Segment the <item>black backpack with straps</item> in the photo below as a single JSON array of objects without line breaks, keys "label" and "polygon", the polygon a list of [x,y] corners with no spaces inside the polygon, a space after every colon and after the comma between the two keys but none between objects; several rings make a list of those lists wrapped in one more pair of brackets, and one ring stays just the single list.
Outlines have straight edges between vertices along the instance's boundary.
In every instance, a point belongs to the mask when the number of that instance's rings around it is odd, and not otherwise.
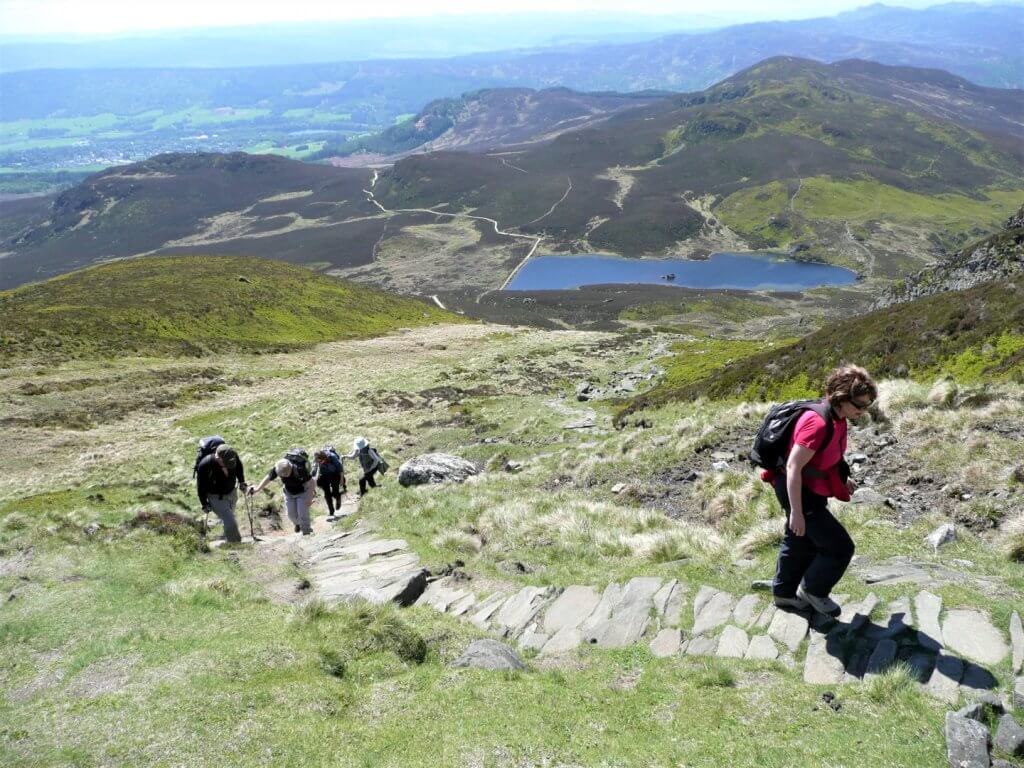
[{"label": "black backpack with straps", "polygon": [[285,458],[292,464],[292,474],[288,479],[290,483],[295,485],[307,483],[311,479],[312,475],[307,452],[301,449],[292,449],[285,454]]},{"label": "black backpack with straps", "polygon": [[756,466],[771,470],[779,470],[785,468],[789,445],[796,423],[800,416],[808,410],[817,413],[825,421],[826,435],[823,447],[829,445],[835,432],[829,403],[819,400],[790,401],[772,406],[757,433],[749,457],[752,463]]},{"label": "black backpack with straps", "polygon": [[225,443],[224,438],[218,435],[214,435],[201,438],[198,442],[198,448],[193,470],[193,479],[197,474],[200,462],[207,456],[213,454],[219,446]]}]

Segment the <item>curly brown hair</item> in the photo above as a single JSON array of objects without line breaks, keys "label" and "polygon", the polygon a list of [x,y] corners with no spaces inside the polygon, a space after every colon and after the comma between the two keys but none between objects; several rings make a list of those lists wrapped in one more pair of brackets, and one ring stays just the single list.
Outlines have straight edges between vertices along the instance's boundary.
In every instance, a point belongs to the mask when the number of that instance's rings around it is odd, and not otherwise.
[{"label": "curly brown hair", "polygon": [[877,386],[869,374],[864,368],[853,365],[842,365],[831,372],[827,378],[825,388],[825,395],[832,406],[839,407],[843,402],[866,396],[873,401],[877,398],[878,392]]}]

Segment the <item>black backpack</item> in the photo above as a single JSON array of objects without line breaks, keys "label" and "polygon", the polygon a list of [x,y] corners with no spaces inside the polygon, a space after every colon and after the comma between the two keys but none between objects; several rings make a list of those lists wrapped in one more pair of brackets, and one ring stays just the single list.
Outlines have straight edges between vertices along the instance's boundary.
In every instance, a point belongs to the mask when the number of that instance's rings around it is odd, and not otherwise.
[{"label": "black backpack", "polygon": [[225,440],[220,435],[214,435],[201,438],[198,442],[198,446],[196,458],[194,463],[193,478],[197,477],[198,468],[200,463],[205,457],[214,453],[217,447],[224,444]]},{"label": "black backpack", "polygon": [[834,427],[829,404],[820,400],[800,400],[786,402],[772,406],[757,433],[749,457],[752,463],[756,466],[771,470],[778,470],[785,467],[789,445],[796,422],[805,411],[813,411],[823,418],[826,428],[825,447],[831,442],[834,432]]},{"label": "black backpack", "polygon": [[300,449],[292,449],[287,452],[284,457],[293,465],[292,474],[288,479],[290,483],[295,485],[308,483],[312,476],[307,451]]}]

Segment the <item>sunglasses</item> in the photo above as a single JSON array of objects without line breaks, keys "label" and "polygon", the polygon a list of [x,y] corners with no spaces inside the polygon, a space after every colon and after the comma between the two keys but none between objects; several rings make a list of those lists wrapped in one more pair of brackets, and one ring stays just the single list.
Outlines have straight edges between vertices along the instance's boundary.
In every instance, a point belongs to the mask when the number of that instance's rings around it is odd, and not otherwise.
[{"label": "sunglasses", "polygon": [[866,402],[861,403],[851,398],[848,402],[855,408],[862,411],[870,408],[873,404],[875,400],[869,400]]}]

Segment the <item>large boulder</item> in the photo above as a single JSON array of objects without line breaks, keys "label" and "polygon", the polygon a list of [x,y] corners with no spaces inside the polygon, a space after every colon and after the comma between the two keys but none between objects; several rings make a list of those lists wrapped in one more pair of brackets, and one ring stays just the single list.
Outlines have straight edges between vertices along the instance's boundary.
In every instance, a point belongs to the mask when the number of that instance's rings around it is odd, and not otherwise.
[{"label": "large boulder", "polygon": [[478,473],[477,467],[471,462],[460,457],[448,454],[438,453],[432,453],[412,458],[401,465],[398,475],[398,482],[405,487],[433,483],[440,483],[449,481],[462,482],[469,477]]},{"label": "large boulder", "polygon": [[526,665],[511,647],[492,639],[480,639],[472,642],[463,653],[451,665],[455,667],[468,667],[492,670],[526,670]]},{"label": "large boulder", "polygon": [[950,712],[946,713],[945,730],[949,768],[987,768],[991,765],[989,753],[989,731],[984,725],[974,720],[966,718],[957,713]]}]

